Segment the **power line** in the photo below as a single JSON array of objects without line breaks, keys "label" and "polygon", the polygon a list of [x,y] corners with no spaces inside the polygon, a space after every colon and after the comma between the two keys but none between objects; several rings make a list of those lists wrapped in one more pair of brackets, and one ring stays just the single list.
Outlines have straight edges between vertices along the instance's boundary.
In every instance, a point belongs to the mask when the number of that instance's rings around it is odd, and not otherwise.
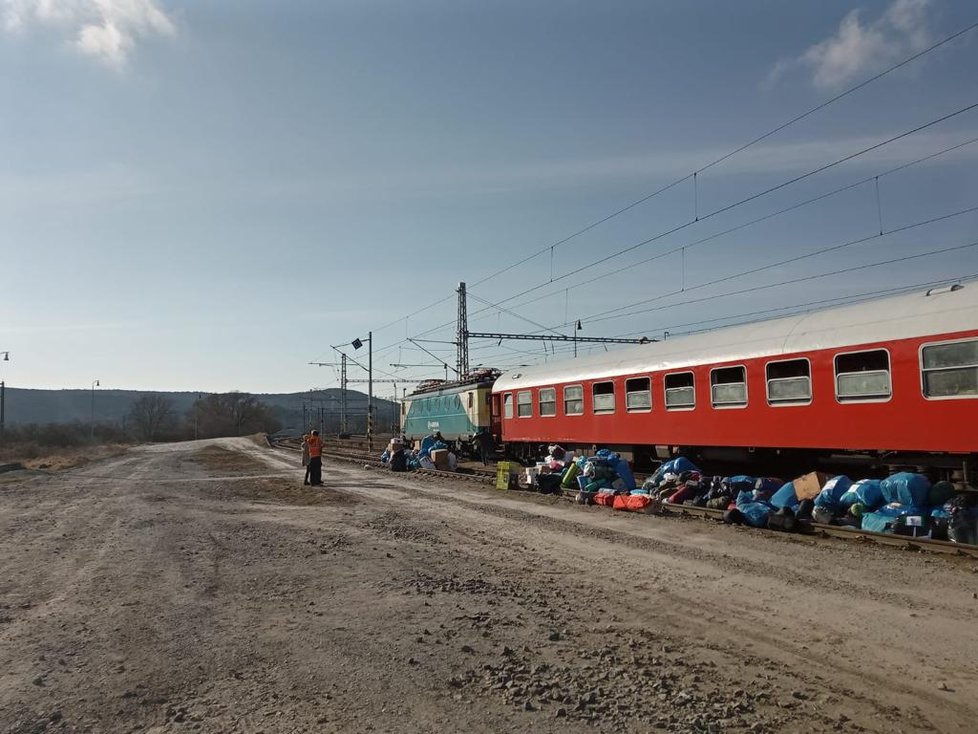
[{"label": "power line", "polygon": [[[705,220],[726,212],[846,162],[921,131],[978,107],[978,102],[965,107],[877,143],[771,187],[748,196],[736,202],[701,216],[698,220],[692,220],[627,247],[612,254],[594,261],[584,266],[585,270],[608,260],[613,259]],[[503,299],[503,303],[548,284],[539,284],[507,299]],[[574,274],[570,272],[549,281],[556,282]]]},{"label": "power line", "polygon": [[[748,227],[777,217],[866,184],[936,158],[940,156],[978,142],[978,136],[938,151],[824,193],[773,212],[712,234],[684,245],[678,246],[645,259],[632,263],[628,267],[632,268],[649,263],[714,240]],[[620,267],[597,275],[588,275],[586,281],[589,285],[595,282],[620,273]],[[557,294],[556,292],[544,294],[522,302],[512,308],[520,308]],[[479,310],[473,316],[473,321],[484,311]],[[891,230],[892,233],[901,230]]]},{"label": "power line", "polygon": [[[973,206],[961,210],[906,225],[864,237],[824,247],[810,252],[729,275],[689,287],[684,288],[680,293],[686,293],[724,282],[821,255],[883,238],[892,235],[978,211],[978,206]],[[590,321],[596,320],[600,317],[656,301],[674,294],[665,294],[583,317]]]},{"label": "power line", "polygon": [[[691,220],[626,247],[610,255],[603,256],[582,267],[551,279],[534,285],[518,293],[501,300],[499,303],[506,303],[538,289],[563,280],[579,272],[616,258],[703,221],[732,210],[736,208],[846,162],[939,124],[978,107],[976,102],[871,145],[763,190],[750,195],[738,201],[707,213],[696,220]],[[452,324],[448,322],[415,335],[422,336]],[[481,309],[472,315],[476,316],[489,309]]]},{"label": "power line", "polygon": [[[839,296],[786,306],[773,307],[739,314],[653,328],[626,334],[622,336],[646,333],[655,333],[692,326],[755,316],[763,316],[779,312],[815,306],[840,305],[871,300],[884,295],[893,295],[949,283],[965,281],[978,277],[978,273],[973,273],[890,288],[868,291],[861,291],[856,295]],[[741,322],[683,333],[694,333],[767,320],[765,317]]]},{"label": "power line", "polygon": [[475,287],[577,237],[638,206],[734,156],[853,93],[978,27],[976,22],[948,36],[929,47],[905,59],[798,115],[716,159],[702,167],[676,180],[563,238],[510,265],[491,274],[471,284]]},{"label": "power line", "polygon": [[[899,263],[971,248],[978,247],[978,241],[965,244],[942,248],[912,255],[850,267],[838,270],[805,276],[774,283],[766,283],[751,287],[679,302],[620,314],[600,317],[586,317],[589,322],[598,322],[642,314],[674,307],[680,305],[687,305],[737,295],[754,292],[765,289],[800,283],[831,276],[845,274],[887,265]],[[679,295],[683,291],[675,291],[670,295]]]},{"label": "power line", "polygon": [[[700,173],[704,172],[776,134],[857,91],[966,34],[978,27],[978,21],[963,28],[916,53],[786,121],[690,173],[650,193],[608,215],[512,264],[494,272],[472,284],[472,287],[476,287],[525,263],[607,222],[688,180]],[[404,317],[400,317],[387,323],[374,331],[379,332],[452,299],[452,296],[447,296],[423,307]]]},{"label": "power line", "polygon": [[[949,283],[967,281],[978,277],[977,272],[967,274],[872,291],[862,291],[854,295],[840,296],[801,303],[758,310],[732,315],[645,329],[617,335],[624,337],[663,332],[694,326],[750,317],[759,317],[743,321],[684,332],[682,334],[700,333],[768,320],[772,314],[789,311],[783,316],[788,316],[815,310],[812,306],[825,307],[832,305],[847,305],[871,300],[884,295],[894,295]],[[571,354],[571,347],[559,347],[561,354]],[[535,353],[526,352],[526,354],[534,357]]]},{"label": "power line", "polygon": [[528,323],[535,326],[544,331],[556,331],[537,322],[525,317],[506,308],[481,298],[473,294],[469,293],[468,295],[472,298],[492,308],[494,308],[511,315]]}]

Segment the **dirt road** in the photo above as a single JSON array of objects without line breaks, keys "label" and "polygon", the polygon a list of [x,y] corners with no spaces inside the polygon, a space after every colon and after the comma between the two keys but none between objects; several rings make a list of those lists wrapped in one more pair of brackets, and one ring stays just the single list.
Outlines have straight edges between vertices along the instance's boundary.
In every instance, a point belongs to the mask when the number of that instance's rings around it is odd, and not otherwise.
[{"label": "dirt road", "polygon": [[328,489],[302,489],[296,457],[236,439],[143,448],[72,472],[0,478],[0,731],[185,732],[516,732],[973,731],[978,709],[977,569],[973,561],[734,529],[703,521],[628,515],[551,499],[327,464]]}]

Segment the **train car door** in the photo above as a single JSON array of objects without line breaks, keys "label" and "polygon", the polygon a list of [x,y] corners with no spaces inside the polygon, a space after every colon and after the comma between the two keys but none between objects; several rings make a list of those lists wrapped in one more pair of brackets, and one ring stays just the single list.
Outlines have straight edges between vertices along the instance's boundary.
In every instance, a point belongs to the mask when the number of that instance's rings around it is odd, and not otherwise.
[{"label": "train car door", "polygon": [[501,417],[502,413],[500,404],[501,394],[491,394],[490,415],[490,432],[497,440],[502,441],[501,422]]}]

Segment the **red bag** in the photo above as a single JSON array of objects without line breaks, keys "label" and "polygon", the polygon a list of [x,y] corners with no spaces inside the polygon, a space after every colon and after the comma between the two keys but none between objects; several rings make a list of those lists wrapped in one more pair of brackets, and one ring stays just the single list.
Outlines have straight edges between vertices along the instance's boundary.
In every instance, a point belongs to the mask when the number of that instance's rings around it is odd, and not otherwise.
[{"label": "red bag", "polygon": [[613,500],[613,509],[619,511],[624,511],[628,509],[627,505],[628,495],[614,495]]},{"label": "red bag", "polygon": [[599,492],[595,495],[594,500],[595,504],[610,507],[613,505],[614,497],[616,496],[611,493]]},{"label": "red bag", "polygon": [[626,510],[634,512],[644,512],[654,503],[651,497],[647,495],[631,495],[627,497],[626,506]]}]

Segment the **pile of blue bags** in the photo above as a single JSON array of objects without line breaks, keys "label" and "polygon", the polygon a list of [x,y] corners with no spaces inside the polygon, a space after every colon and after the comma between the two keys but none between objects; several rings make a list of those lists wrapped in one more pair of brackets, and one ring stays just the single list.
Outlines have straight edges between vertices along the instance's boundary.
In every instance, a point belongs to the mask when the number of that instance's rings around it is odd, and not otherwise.
[{"label": "pile of blue bags", "polygon": [[[922,473],[898,472],[884,479],[863,479],[855,482],[843,474],[827,481],[813,502],[812,519],[816,523],[830,524],[881,533],[897,533],[974,544],[977,538],[978,508],[969,496],[957,493],[953,485],[948,482],[931,483]],[[797,511],[801,504],[795,495],[794,486],[789,481],[770,500],[775,508],[786,507]]]},{"label": "pile of blue bags", "polygon": [[636,489],[636,482],[627,461],[618,454],[607,449],[600,449],[592,457],[578,457],[575,461],[576,469],[564,473],[564,486],[568,487],[568,479],[576,480],[579,490],[588,493],[603,491],[614,493],[627,493]]},{"label": "pile of blue bags", "polygon": [[684,456],[662,464],[636,492],[649,494],[668,504],[692,505],[723,509],[725,521],[755,527],[768,527],[786,530],[795,528],[797,520],[836,525],[872,532],[895,533],[978,545],[978,499],[967,493],[959,493],[951,483],[944,481],[932,484],[924,474],[900,471],[884,479],[863,479],[855,481],[844,475],[830,477],[814,500],[797,498],[794,482],[746,476],[706,477]]}]

